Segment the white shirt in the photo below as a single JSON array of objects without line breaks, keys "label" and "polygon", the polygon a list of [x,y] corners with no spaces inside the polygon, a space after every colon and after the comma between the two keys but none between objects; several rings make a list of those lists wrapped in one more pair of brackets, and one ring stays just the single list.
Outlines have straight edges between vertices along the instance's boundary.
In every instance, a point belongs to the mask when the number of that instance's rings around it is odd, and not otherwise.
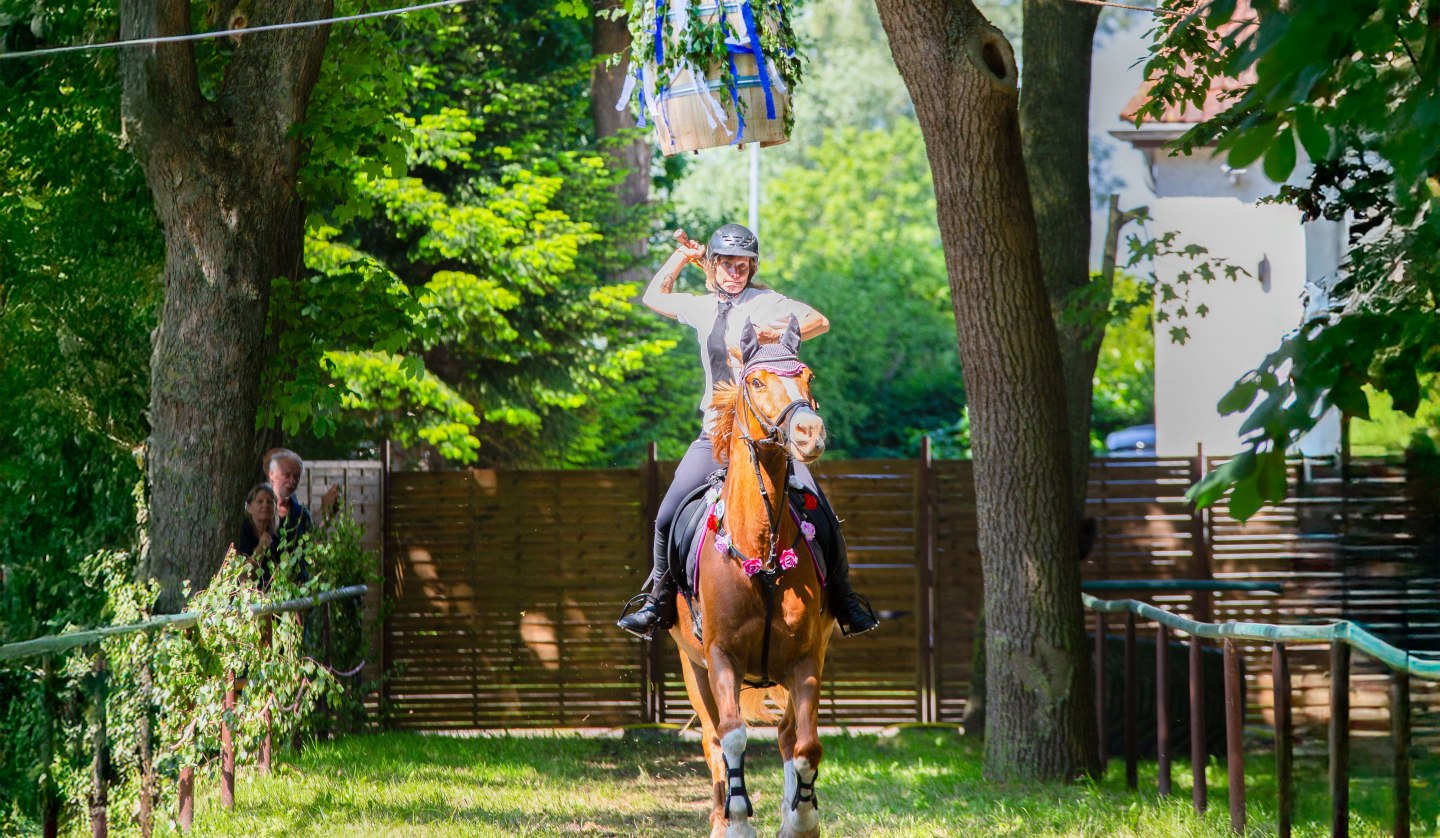
[{"label": "white shirt", "polygon": [[[773,290],[747,287],[735,299],[726,322],[725,345],[729,348],[739,349],[741,333],[747,320],[759,328],[777,321],[786,321],[792,315],[803,321],[814,310],[806,304],[789,298]],[[675,312],[678,321],[696,330],[701,362],[706,380],[699,407],[704,416],[702,433],[709,434],[715,425],[717,414],[711,404],[715,378],[711,369],[707,345],[716,320],[719,298],[713,293],[702,295],[672,292],[665,301]],[[731,358],[732,380],[739,375]]]}]

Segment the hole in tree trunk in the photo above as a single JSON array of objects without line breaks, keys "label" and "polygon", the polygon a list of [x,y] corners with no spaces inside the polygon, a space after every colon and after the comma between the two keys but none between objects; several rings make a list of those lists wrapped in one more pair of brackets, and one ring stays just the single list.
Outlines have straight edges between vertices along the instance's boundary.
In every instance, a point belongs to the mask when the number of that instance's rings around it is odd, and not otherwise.
[{"label": "hole in tree trunk", "polygon": [[986,40],[981,49],[981,57],[987,67],[997,80],[1004,81],[1008,76],[1008,66],[1003,53],[995,40]]}]

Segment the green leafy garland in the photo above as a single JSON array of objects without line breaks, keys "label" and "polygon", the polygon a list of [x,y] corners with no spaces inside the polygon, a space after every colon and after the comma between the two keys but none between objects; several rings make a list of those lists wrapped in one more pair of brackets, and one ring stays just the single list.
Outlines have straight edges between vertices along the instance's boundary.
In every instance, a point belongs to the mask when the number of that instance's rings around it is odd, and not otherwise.
[{"label": "green leafy garland", "polygon": [[[726,38],[738,34],[722,12],[727,7],[738,8],[738,3],[710,0],[685,3],[687,25],[678,34],[670,10],[676,0],[659,0],[658,11],[665,13],[661,33],[665,41],[660,65],[655,64],[655,49],[657,2],[653,0],[627,0],[623,9],[615,9],[612,15],[627,14],[631,36],[631,67],[652,67],[656,79],[668,79],[676,72],[696,67],[702,72],[718,67],[723,88],[733,95],[737,90],[737,81],[731,70]],[[803,59],[792,24],[789,7],[775,0],[759,3],[743,0],[751,5],[762,54],[789,91],[803,80]],[[744,99],[729,100],[721,96],[721,105],[727,110],[737,102],[743,115]],[[786,108],[784,118],[787,135],[793,125],[793,108]]]}]

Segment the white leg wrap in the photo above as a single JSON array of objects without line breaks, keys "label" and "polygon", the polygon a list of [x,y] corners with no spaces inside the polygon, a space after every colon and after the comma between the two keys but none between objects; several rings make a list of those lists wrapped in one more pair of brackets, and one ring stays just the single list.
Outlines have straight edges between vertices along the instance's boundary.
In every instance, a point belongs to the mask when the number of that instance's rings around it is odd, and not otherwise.
[{"label": "white leg wrap", "polygon": [[783,835],[808,835],[815,834],[818,828],[819,816],[813,798],[795,804],[800,783],[813,784],[818,772],[810,766],[807,758],[796,756],[793,761],[787,761],[785,765],[785,794],[781,804],[782,810]]},{"label": "white leg wrap", "polygon": [[[747,838],[754,835],[754,829],[746,824],[749,814],[747,810],[747,796],[744,792],[743,777],[727,778],[728,785],[729,805],[726,813],[732,824],[727,831],[727,838]],[[745,726],[741,725],[723,736],[720,741],[728,769],[734,769],[743,765],[744,756],[748,740],[748,734]]]}]

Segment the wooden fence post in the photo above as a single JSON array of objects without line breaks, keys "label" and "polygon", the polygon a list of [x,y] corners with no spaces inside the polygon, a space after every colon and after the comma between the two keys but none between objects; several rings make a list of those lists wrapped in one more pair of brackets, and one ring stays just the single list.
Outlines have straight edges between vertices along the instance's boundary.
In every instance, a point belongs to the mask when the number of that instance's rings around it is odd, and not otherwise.
[{"label": "wooden fence post", "polygon": [[178,784],[177,822],[182,833],[188,833],[193,822],[194,766],[186,765],[180,769]]},{"label": "wooden fence post", "polygon": [[918,553],[917,606],[919,621],[917,628],[917,655],[918,721],[925,723],[938,722],[938,668],[936,664],[934,612],[935,581],[934,576],[932,476],[931,440],[928,434],[922,437],[920,454],[916,475],[916,545]]},{"label": "wooden fence post", "polygon": [[1293,758],[1291,697],[1291,681],[1288,661],[1283,644],[1278,642],[1273,645],[1272,664],[1274,703],[1277,794],[1278,808],[1277,832],[1280,838],[1289,838],[1292,830],[1293,806]]},{"label": "wooden fence post", "polygon": [[1332,821],[1331,834],[1337,838],[1348,837],[1349,757],[1349,676],[1350,646],[1342,641],[1336,640],[1331,643],[1331,712],[1329,730],[1330,781],[1332,800]]},{"label": "wooden fence post", "polygon": [[[1208,581],[1213,579],[1208,508],[1200,508],[1192,505],[1192,535],[1193,543],[1192,554],[1194,565],[1192,572],[1195,579]],[[1213,614],[1213,593],[1209,591],[1197,591],[1192,594],[1192,608],[1196,620],[1202,622],[1211,622]],[[1203,478],[1206,472],[1206,460],[1203,450],[1203,444],[1197,442],[1196,453],[1192,469],[1192,484],[1197,483]]]},{"label": "wooden fence post", "polygon": [[1138,786],[1138,740],[1136,720],[1137,705],[1136,640],[1136,619],[1134,613],[1127,611],[1125,615],[1124,638],[1124,674],[1123,683],[1125,767],[1127,789],[1135,790]]},{"label": "wooden fence post", "polygon": [[103,647],[98,645],[92,667],[92,688],[91,713],[93,730],[91,775],[92,787],[89,810],[92,838],[108,838],[108,784],[106,662]]},{"label": "wooden fence post", "polygon": [[[663,633],[657,632],[657,638],[641,644],[643,678],[641,686],[642,718],[646,723],[661,723],[664,718],[664,676],[661,656]],[[643,503],[642,518],[642,562],[649,564],[650,552],[645,546],[652,544],[660,499],[658,453],[657,443],[652,440],[646,447],[646,462],[641,474]]]},{"label": "wooden fence post", "polygon": [[1102,775],[1106,769],[1108,761],[1108,732],[1106,720],[1107,715],[1105,704],[1106,695],[1105,682],[1105,674],[1106,616],[1104,612],[1097,610],[1095,616],[1094,670],[1095,676],[1095,694],[1098,754]]},{"label": "wooden fence post", "polygon": [[386,669],[392,659],[387,603],[394,600],[392,556],[389,534],[390,524],[388,506],[391,495],[391,442],[388,438],[383,441],[381,448],[381,487],[380,491],[381,545],[381,590],[379,613],[385,616],[380,626],[378,674],[379,684],[378,711],[383,724],[388,727],[390,723],[390,687]]},{"label": "wooden fence post", "polygon": [[1157,629],[1156,672],[1156,711],[1157,715],[1156,728],[1157,745],[1158,793],[1162,796],[1172,795],[1171,748],[1171,736],[1169,710],[1169,627],[1160,622]]},{"label": "wooden fence post", "polygon": [[41,766],[40,782],[41,786],[40,800],[43,835],[47,838],[57,838],[61,803],[50,772],[54,754],[54,730],[56,713],[53,684],[54,664],[51,655],[44,655],[42,665],[42,691],[41,700],[44,729],[40,756]]},{"label": "wooden fence post", "polygon": [[1235,834],[1244,835],[1246,821],[1243,740],[1244,703],[1243,698],[1243,682],[1240,670],[1240,656],[1234,640],[1227,638],[1223,641],[1225,706],[1226,714],[1227,760],[1229,784],[1230,827]]},{"label": "wooden fence post", "polygon": [[[268,774],[271,766],[273,747],[273,741],[271,731],[273,693],[264,697],[265,704],[261,714],[264,731],[263,737],[259,747],[256,766],[258,771],[263,774]],[[272,640],[272,616],[262,614],[260,626],[262,648],[267,650],[271,648]]]},{"label": "wooden fence post", "polygon": [[1192,767],[1192,806],[1197,813],[1203,813],[1208,805],[1207,773],[1208,757],[1208,746],[1205,716],[1205,680],[1203,654],[1204,650],[1203,639],[1198,636],[1191,636],[1189,647],[1190,734]]}]

